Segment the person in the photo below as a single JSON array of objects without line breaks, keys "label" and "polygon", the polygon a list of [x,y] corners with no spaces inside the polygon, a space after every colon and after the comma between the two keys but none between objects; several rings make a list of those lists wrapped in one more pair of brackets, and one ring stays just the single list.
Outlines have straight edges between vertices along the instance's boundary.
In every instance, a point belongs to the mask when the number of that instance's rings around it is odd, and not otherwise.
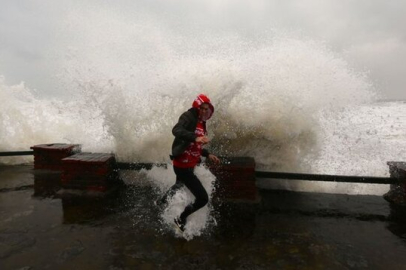
[{"label": "person", "polygon": [[199,94],[192,104],[192,107],[181,115],[176,125],[173,127],[172,132],[175,138],[172,145],[172,152],[170,156],[173,163],[173,168],[176,175],[176,182],[165,194],[161,199],[156,202],[159,206],[166,203],[169,197],[173,196],[182,186],[186,186],[195,197],[195,201],[185,207],[184,211],[174,221],[177,227],[184,232],[188,216],[205,206],[209,200],[208,195],[202,184],[194,172],[195,167],[201,162],[201,156],[208,158],[212,163],[220,163],[219,158],[203,148],[203,145],[208,144],[210,140],[207,136],[206,121],[210,119],[214,112],[214,108],[209,98],[203,94]]}]

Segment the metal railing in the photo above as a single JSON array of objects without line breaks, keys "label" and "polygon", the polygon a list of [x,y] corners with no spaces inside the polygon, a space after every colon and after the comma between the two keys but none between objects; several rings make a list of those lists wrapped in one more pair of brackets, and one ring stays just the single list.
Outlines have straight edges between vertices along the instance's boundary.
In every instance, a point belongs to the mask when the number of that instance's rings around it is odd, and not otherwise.
[{"label": "metal railing", "polygon": [[34,151],[9,151],[7,152],[0,152],[0,157],[3,156],[18,156],[29,155],[33,155],[34,153]]},{"label": "metal railing", "polygon": [[377,184],[397,184],[400,182],[396,178],[384,177],[359,176],[330,175],[322,174],[311,174],[297,173],[277,172],[255,171],[256,178],[268,178],[288,180],[297,180],[318,181],[337,182],[354,183]]},{"label": "metal railing", "polygon": [[[315,181],[335,182],[350,183],[378,184],[398,184],[399,180],[395,178],[385,177],[357,176],[334,175],[320,174],[291,173],[285,172],[256,171],[255,171],[256,178],[267,178],[288,180]],[[117,162],[116,168],[122,170],[139,170],[143,169],[150,170],[154,166],[163,167],[167,167],[167,163],[133,163]],[[9,151],[7,152],[0,152],[0,157],[11,156],[20,156],[33,155],[34,151]]]}]

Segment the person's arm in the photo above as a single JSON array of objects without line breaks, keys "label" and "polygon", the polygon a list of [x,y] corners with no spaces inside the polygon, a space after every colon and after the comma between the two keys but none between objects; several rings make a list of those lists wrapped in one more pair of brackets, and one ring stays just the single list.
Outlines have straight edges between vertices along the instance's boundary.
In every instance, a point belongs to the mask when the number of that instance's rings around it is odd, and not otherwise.
[{"label": "person's arm", "polygon": [[195,141],[197,136],[196,135],[194,131],[190,131],[185,128],[190,124],[191,120],[186,114],[187,113],[185,113],[180,116],[180,117],[177,124],[173,127],[172,132],[174,136],[181,139],[185,141],[193,142]]},{"label": "person's arm", "polygon": [[212,162],[216,164],[219,164],[220,163],[220,159],[216,156],[212,154],[206,149],[202,149],[202,156],[207,158]]},{"label": "person's arm", "polygon": [[219,164],[221,163],[220,159],[216,156],[212,154],[209,154],[208,157],[209,160],[215,164]]}]

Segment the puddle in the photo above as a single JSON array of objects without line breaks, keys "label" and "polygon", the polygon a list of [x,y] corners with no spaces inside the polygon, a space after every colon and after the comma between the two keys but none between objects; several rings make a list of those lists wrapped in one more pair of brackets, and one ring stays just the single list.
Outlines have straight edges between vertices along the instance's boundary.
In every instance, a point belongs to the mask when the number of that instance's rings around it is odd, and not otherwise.
[{"label": "puddle", "polygon": [[[261,190],[262,201],[258,204],[238,204],[216,201],[212,205],[212,218],[216,221],[203,228],[201,234],[188,241],[176,236],[173,229],[161,219],[161,210],[153,204],[158,191],[144,181],[138,185],[135,181],[104,198],[94,197],[86,199],[72,198],[59,198],[54,196],[59,185],[49,182],[39,186],[30,166],[0,167],[0,269],[219,269],[401,269],[406,263],[406,235],[404,213],[392,208],[379,196],[354,196]],[[19,185],[28,187],[19,190]],[[57,176],[48,175],[49,180]]]}]

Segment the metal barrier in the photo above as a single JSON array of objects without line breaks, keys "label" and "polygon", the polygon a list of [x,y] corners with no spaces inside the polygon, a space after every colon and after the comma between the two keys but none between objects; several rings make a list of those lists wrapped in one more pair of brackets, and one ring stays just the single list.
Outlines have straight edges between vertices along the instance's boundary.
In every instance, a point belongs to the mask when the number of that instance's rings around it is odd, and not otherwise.
[{"label": "metal barrier", "polygon": [[[385,199],[392,203],[406,206],[406,162],[388,162],[389,167],[390,177],[355,176],[337,175],[296,173],[259,171],[255,170],[255,159],[248,157],[221,157],[221,164],[215,166],[209,165],[210,170],[214,173],[223,186],[223,190],[232,190],[225,195],[232,197],[244,197],[256,200],[257,192],[255,182],[256,178],[264,178],[288,180],[313,181],[319,181],[344,183],[383,184],[390,185],[390,191],[384,195]],[[70,151],[71,148],[79,145],[51,144],[46,145],[40,145],[31,147],[31,149],[38,150],[43,150],[44,153],[37,151],[35,155],[34,168],[42,168],[40,162],[42,162],[46,165],[45,169],[54,169],[61,170],[62,163],[57,166],[53,164],[67,156],[73,155],[76,151]],[[118,170],[139,170],[143,169],[150,170],[155,166],[160,167],[167,167],[167,163],[134,163],[114,162],[111,169]],[[7,152],[0,152],[0,157],[9,156],[14,156],[33,155],[35,151],[9,151]],[[69,150],[62,156],[50,155],[66,148]],[[249,195],[247,191],[252,191]]]},{"label": "metal barrier", "polygon": [[354,183],[377,184],[396,184],[400,182],[396,178],[384,177],[357,176],[332,175],[320,174],[315,174],[293,173],[279,172],[275,172],[255,171],[256,178],[270,178],[288,180],[296,180],[319,181],[335,182]]},{"label": "metal barrier", "polygon": [[7,152],[0,152],[0,156],[16,156],[33,155],[34,153],[34,151],[9,151]]}]

